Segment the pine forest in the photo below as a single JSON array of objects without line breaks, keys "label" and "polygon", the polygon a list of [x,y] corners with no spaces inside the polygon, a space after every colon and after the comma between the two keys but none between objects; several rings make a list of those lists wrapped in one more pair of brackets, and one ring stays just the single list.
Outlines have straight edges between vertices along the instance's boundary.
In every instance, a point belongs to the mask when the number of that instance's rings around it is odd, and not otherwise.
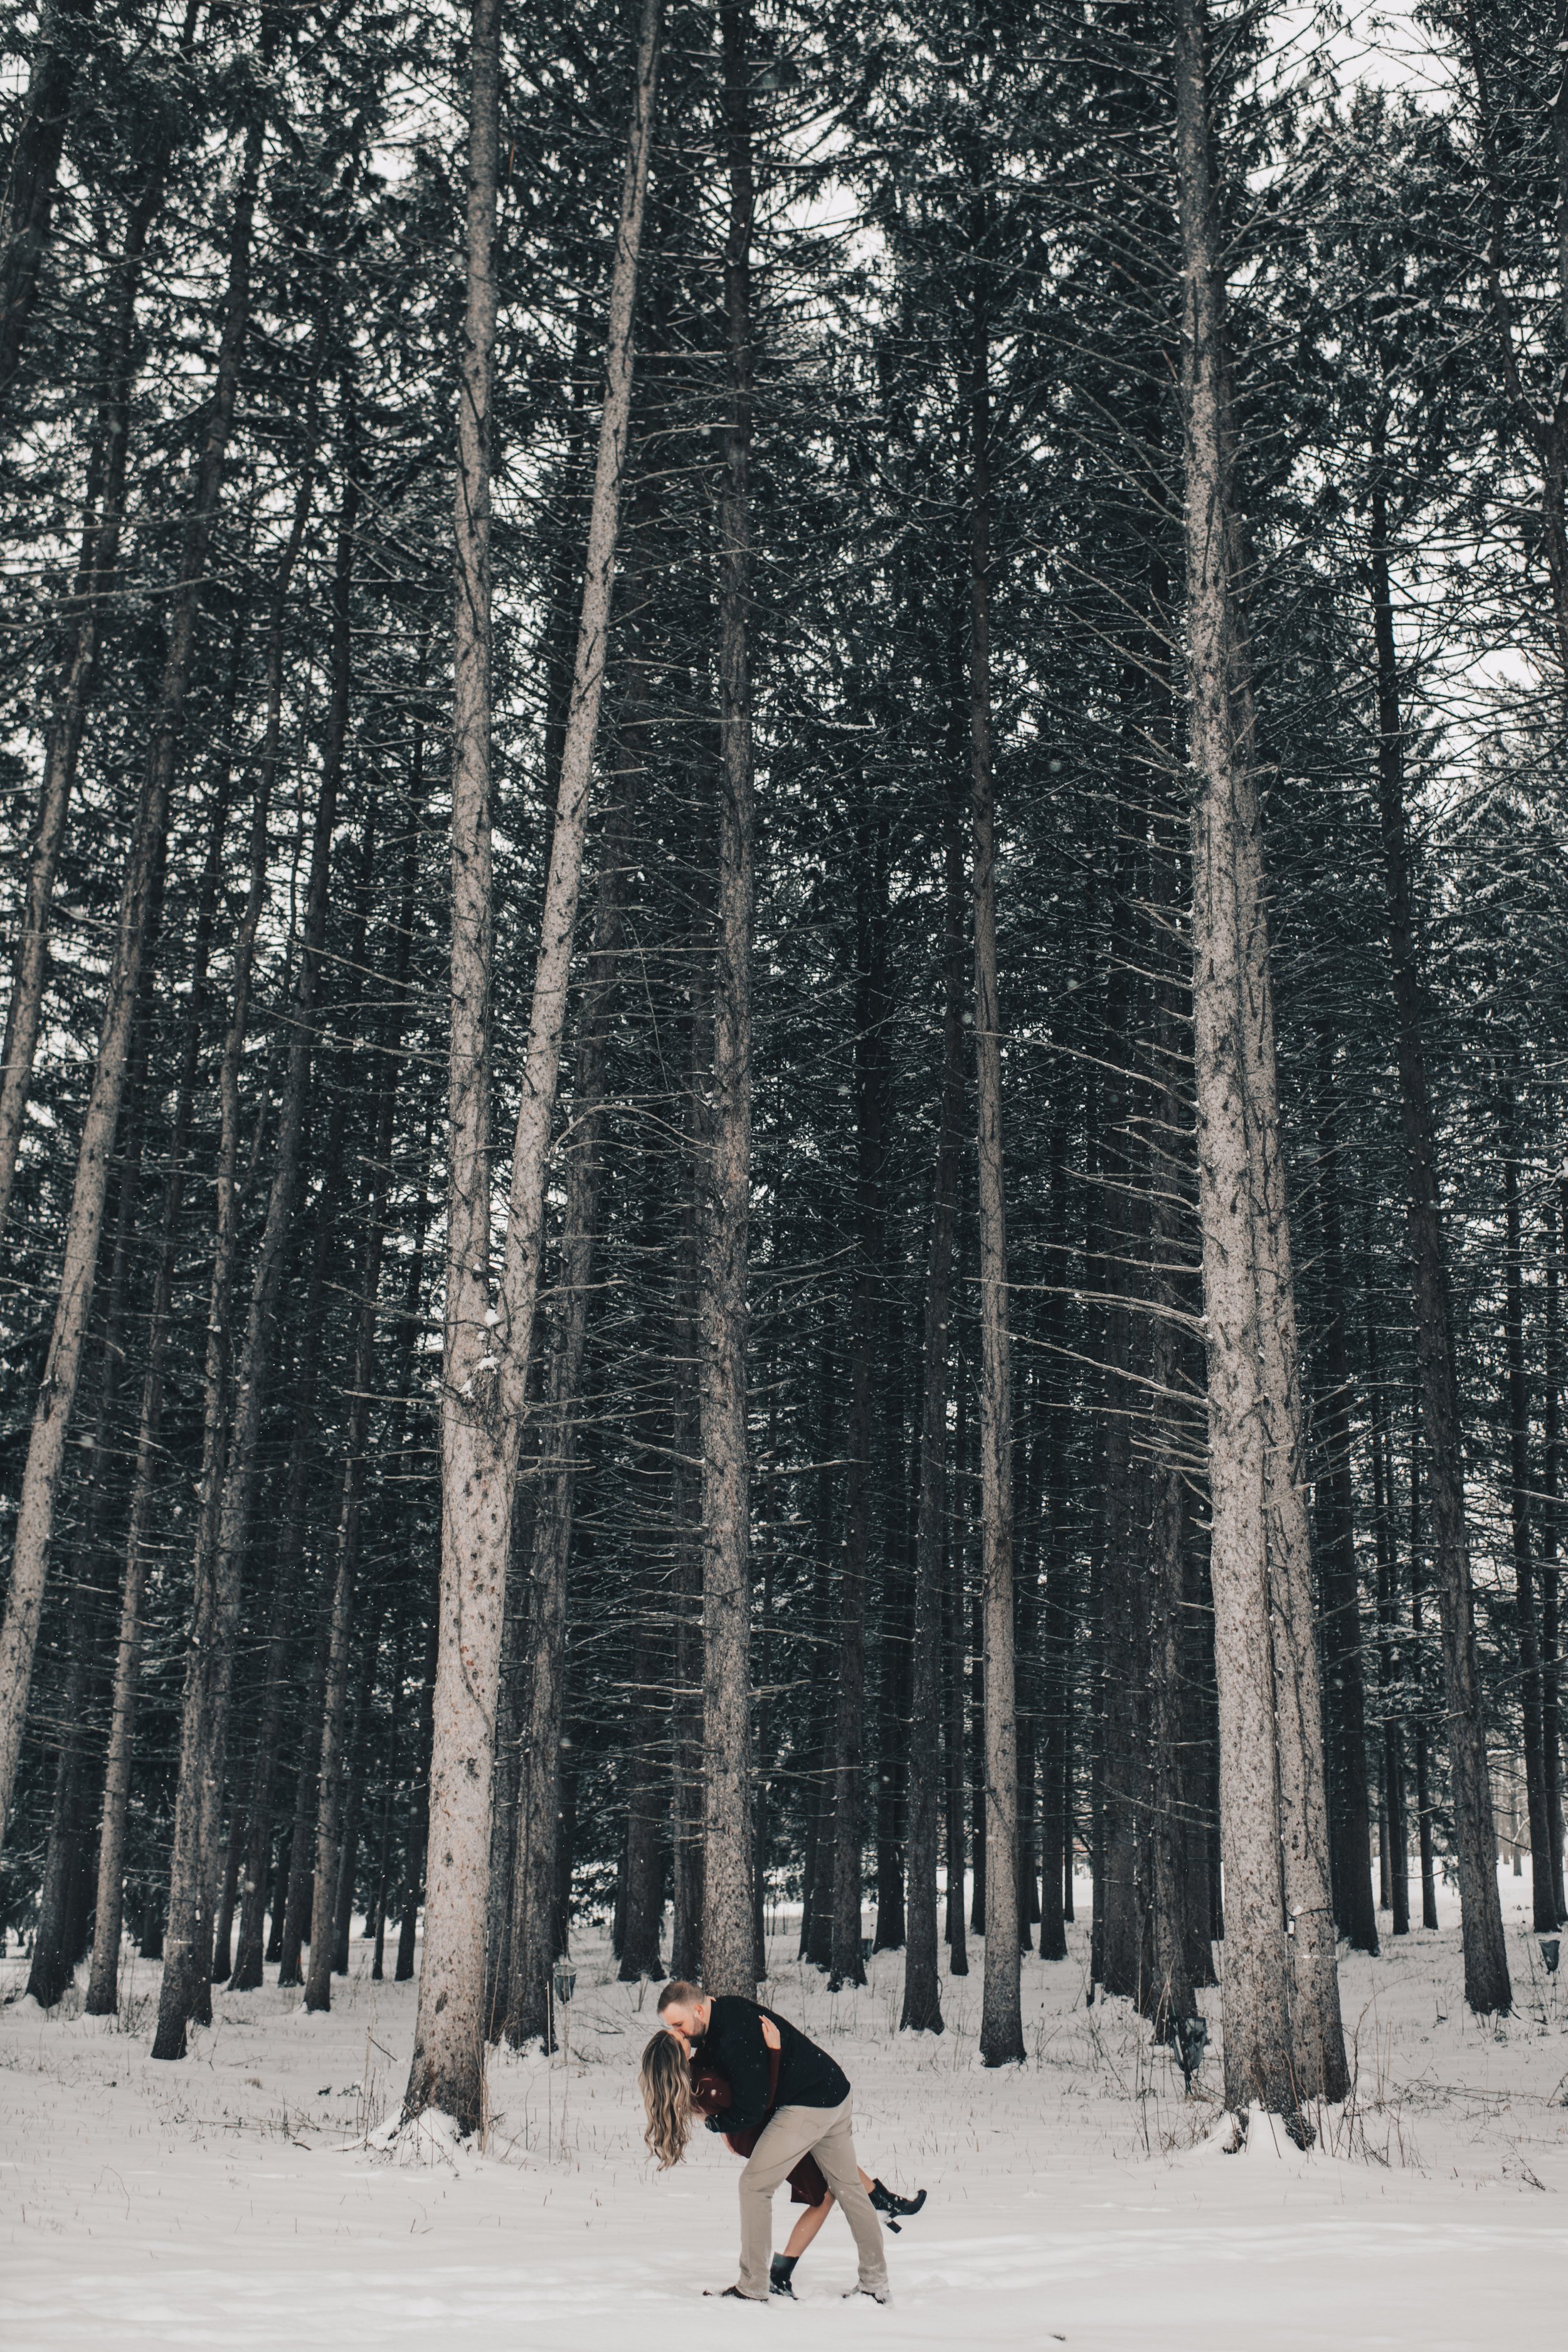
[{"label": "pine forest", "polygon": [[1562,0],[1433,0],[1373,16],[1268,0],[17,0],[4,10],[0,190],[0,942],[8,972],[0,1115],[0,1910],[12,2000],[116,2023],[150,2062],[185,2062],[239,1993],[321,2017],[364,1982],[410,1988],[385,2112],[483,2138],[506,2065],[557,2061],[576,1965],[637,2005],[668,1976],[745,2000],[778,1980],[888,2001],[887,2034],[931,2053],[973,1992],[973,2102],[1037,2059],[1036,1987],[1123,2019],[1144,2067],[1211,2023],[1210,2093],[1309,2149],[1366,2063],[1342,1973],[1452,1938],[1452,2007],[1481,2046],[1551,1990],[1564,1898],[1563,1558],[1568,1538],[1568,8]]}]

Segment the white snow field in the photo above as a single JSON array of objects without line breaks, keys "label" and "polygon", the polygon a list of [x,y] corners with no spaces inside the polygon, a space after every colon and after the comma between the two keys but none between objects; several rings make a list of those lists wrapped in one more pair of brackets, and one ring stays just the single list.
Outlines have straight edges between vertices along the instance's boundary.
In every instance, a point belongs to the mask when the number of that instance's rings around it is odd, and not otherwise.
[{"label": "white snow field", "polygon": [[653,1989],[617,1986],[603,1939],[579,1935],[570,2063],[496,2057],[485,2149],[428,2141],[413,2160],[367,2145],[401,2092],[414,2026],[413,1987],[372,1984],[363,1945],[328,2018],[306,2017],[296,1993],[216,1994],[214,2022],[182,2065],[149,2059],[156,1969],[130,1963],[120,2023],[38,2010],[16,1996],[26,1963],[0,1964],[0,2334],[9,2352],[162,2347],[522,2347],[522,2352],[671,2352],[679,2346],[1075,2347],[1088,2352],[1260,2352],[1262,2347],[1407,2347],[1428,2352],[1568,2345],[1568,1987],[1543,1973],[1517,1878],[1503,1877],[1518,2008],[1501,2028],[1481,2027],[1462,2010],[1456,1925],[1388,1944],[1380,1960],[1346,1959],[1341,1979],[1359,2068],[1352,2106],[1325,2120],[1332,2146],[1302,2158],[1264,2126],[1240,2156],[1224,2153],[1213,2096],[1191,2099],[1121,2001],[1084,2007],[1086,1934],[1078,1927],[1065,1964],[1024,1963],[1027,2067],[988,2074],[975,2064],[980,1975],[944,1987],[949,2032],[937,2042],[897,2035],[900,1961],[880,1955],[867,1990],[830,1996],[779,1935],[768,1999],[837,2053],[853,2080],[861,2160],[896,2183],[930,2190],[927,2210],[889,2242],[893,2306],[839,2299],[855,2274],[848,2231],[836,2215],[797,2272],[799,2307],[704,2302],[735,2275],[737,2160],[706,2134],[679,2172],[658,2178],[642,2152],[635,2063],[653,2021]]}]

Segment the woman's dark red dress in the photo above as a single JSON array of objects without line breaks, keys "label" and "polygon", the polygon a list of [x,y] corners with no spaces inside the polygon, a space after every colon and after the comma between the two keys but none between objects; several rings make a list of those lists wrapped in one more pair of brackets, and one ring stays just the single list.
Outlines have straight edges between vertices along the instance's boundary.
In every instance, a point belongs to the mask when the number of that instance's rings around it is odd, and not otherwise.
[{"label": "woman's dark red dress", "polygon": [[[815,2208],[828,2195],[827,2184],[814,2157],[806,2153],[788,2175],[792,2201]],[[721,2115],[731,2104],[731,2086],[724,2077],[710,2069],[701,2069],[693,2079],[693,2099],[707,2117]],[[750,2157],[773,2115],[776,2095],[780,2053],[769,2050],[770,2108],[762,2124],[743,2132],[724,2135],[726,2142],[738,2156]]]}]

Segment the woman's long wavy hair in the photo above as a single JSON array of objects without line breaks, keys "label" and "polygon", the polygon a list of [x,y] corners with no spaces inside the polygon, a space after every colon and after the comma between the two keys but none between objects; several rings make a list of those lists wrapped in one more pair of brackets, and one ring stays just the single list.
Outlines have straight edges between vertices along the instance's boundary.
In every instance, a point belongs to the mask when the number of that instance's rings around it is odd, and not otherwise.
[{"label": "woman's long wavy hair", "polygon": [[669,2168],[682,2160],[691,2131],[694,2112],[689,2062],[680,2043],[667,2031],[660,2031],[650,2040],[644,2052],[639,2071],[639,2084],[647,2116],[645,2139],[660,2169]]}]

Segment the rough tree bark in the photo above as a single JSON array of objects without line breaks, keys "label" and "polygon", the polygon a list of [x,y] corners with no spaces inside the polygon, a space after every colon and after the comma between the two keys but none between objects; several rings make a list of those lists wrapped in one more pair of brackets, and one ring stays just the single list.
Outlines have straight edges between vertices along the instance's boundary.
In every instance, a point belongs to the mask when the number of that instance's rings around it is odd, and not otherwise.
[{"label": "rough tree bark", "polygon": [[489,994],[493,932],[490,779],[491,683],[491,408],[495,352],[500,61],[498,0],[477,0],[473,16],[467,283],[455,513],[458,590],[455,602],[449,1193],[446,1343],[441,1426],[443,1508],[440,1632],[433,1722],[424,1965],[405,2114],[435,2105],[472,2131],[483,2114],[486,1885],[491,1811],[490,1779],[505,1574],[539,1275],[546,1175],[610,613],[620,494],[629,433],[637,271],[650,155],[662,16],[661,0],[644,0],[609,300],[605,379],[576,651],[514,1139],[503,1269],[492,1284]]},{"label": "rough tree bark", "polygon": [[1225,2074],[1226,2104],[1241,2112],[1257,2101],[1306,2141],[1305,2104],[1342,2098],[1348,2088],[1331,1892],[1309,1538],[1301,1471],[1300,1395],[1290,1244],[1285,1202],[1249,658],[1242,614],[1223,332],[1223,278],[1211,163],[1205,15],[1201,0],[1179,0],[1173,52],[1184,296],[1182,385],[1184,409],[1190,750],[1194,774],[1193,947],[1199,1187],[1208,1344],[1211,1539],[1221,1747],[1221,1802],[1226,1886]]},{"label": "rough tree bark", "polygon": [[950,761],[943,834],[943,995],[942,1090],[925,1281],[910,1716],[906,1962],[900,2030],[942,2032],[944,2023],[941,2008],[937,1887],[941,1748],[936,1735],[942,1714],[942,1582],[953,1256],[963,1106],[964,868],[960,778],[955,761]]},{"label": "rough tree bark", "polygon": [[995,896],[994,805],[991,736],[990,642],[991,436],[987,319],[977,236],[972,326],[970,405],[972,481],[970,567],[971,809],[973,870],[979,1250],[981,1532],[984,1712],[984,1973],[980,2053],[988,2067],[1024,2061],[1016,1865],[1017,1829],[1012,1499],[1012,1432]]},{"label": "rough tree bark", "polygon": [[752,707],[747,638],[751,559],[748,470],[752,425],[752,338],[750,260],[754,198],[747,71],[747,10],[742,4],[720,7],[723,114],[730,202],[724,269],[730,404],[718,499],[720,552],[719,671],[721,759],[712,1023],[714,1082],[702,1138],[700,1426],[703,1461],[703,1975],[712,1994],[752,1996],[757,1983],[752,1890],[750,1689],[750,1463],[747,1428],[748,1229],[752,1139],[751,983],[754,847]]},{"label": "rough tree bark", "polygon": [[[1568,1901],[1564,1890],[1564,1845],[1561,1697],[1560,1529],[1562,1371],[1560,1234],[1568,1223],[1568,1178],[1560,1178],[1555,1197],[1549,1192],[1544,1215],[1545,1283],[1545,1377],[1543,1408],[1543,1489],[1541,1578],[1542,1604],[1542,1738],[1554,1899],[1559,1923],[1568,1919]],[[1568,206],[1564,207],[1564,234],[1568,236]]]}]

